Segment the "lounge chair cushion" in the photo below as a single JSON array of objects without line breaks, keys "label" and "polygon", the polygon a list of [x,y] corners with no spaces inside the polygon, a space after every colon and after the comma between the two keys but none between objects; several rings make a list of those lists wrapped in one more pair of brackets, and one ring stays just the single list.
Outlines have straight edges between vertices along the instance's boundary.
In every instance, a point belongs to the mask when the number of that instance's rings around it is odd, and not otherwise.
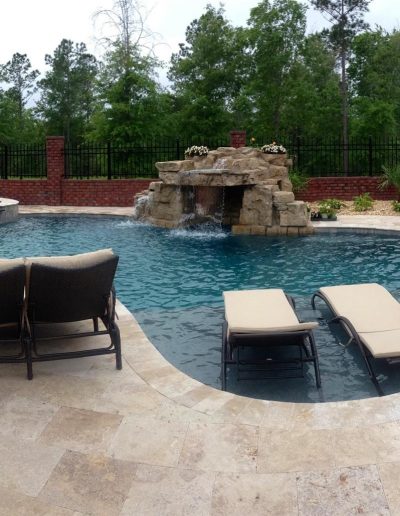
[{"label": "lounge chair cushion", "polygon": [[13,269],[22,265],[25,263],[23,258],[18,258],[10,259],[0,258],[0,272],[5,271],[7,271]]},{"label": "lounge chair cushion", "polygon": [[72,269],[89,267],[101,263],[104,259],[114,255],[112,249],[104,249],[102,250],[74,255],[62,256],[49,256],[27,257],[25,258],[26,272],[26,281],[27,291],[29,290],[30,274],[32,263],[43,265],[50,265],[53,267],[58,267],[64,269]]},{"label": "lounge chair cushion", "polygon": [[348,318],[358,333],[365,333],[395,330],[400,329],[400,305],[394,297],[381,285],[374,283],[368,284],[343,285],[339,286],[325,287],[319,289],[329,302],[336,314]]},{"label": "lounge chair cushion", "polygon": [[63,256],[53,256],[31,257],[25,258],[25,262],[28,269],[32,263],[37,263],[43,265],[50,265],[67,269],[82,268],[94,265],[101,262],[106,258],[114,255],[112,249],[104,249],[97,251],[73,255]]},{"label": "lounge chair cushion", "polygon": [[225,305],[225,315],[228,325],[230,333],[261,333],[286,332],[305,330],[311,330],[319,325],[315,322],[300,323],[292,307],[281,289],[263,289],[259,290],[227,291],[223,293]]},{"label": "lounge chair cushion", "polygon": [[365,333],[358,333],[361,340],[375,358],[381,358],[400,357],[400,329],[395,330]]}]

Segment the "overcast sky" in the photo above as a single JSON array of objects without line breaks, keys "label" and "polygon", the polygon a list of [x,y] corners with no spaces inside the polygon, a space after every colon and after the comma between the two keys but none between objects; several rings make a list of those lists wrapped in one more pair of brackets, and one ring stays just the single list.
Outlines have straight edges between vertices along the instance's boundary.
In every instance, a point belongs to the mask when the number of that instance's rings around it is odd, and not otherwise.
[{"label": "overcast sky", "polygon": [[[2,0],[0,23],[0,63],[4,63],[10,59],[15,52],[26,53],[30,59],[33,66],[41,71],[44,71],[44,56],[47,52],[51,55],[63,37],[78,42],[85,41],[90,51],[99,56],[100,49],[95,45],[92,15],[101,8],[112,8],[113,0],[40,0]],[[171,54],[178,50],[178,43],[185,41],[185,29],[190,22],[202,14],[207,3],[218,7],[220,2],[216,0],[140,0],[149,13],[148,24],[151,30],[159,34],[159,41],[163,43],[157,46],[158,58],[168,62]],[[372,0],[366,20],[373,25],[378,24],[387,29],[400,28],[400,0]],[[245,25],[251,8],[258,4],[258,0],[225,0],[224,4],[227,18],[235,25]],[[324,22],[310,7],[308,18],[308,31],[319,30]]]}]

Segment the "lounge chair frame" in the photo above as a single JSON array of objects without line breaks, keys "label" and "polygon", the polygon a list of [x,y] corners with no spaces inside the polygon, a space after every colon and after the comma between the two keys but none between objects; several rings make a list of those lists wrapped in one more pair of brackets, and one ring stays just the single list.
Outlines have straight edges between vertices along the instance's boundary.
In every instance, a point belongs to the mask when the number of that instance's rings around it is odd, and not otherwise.
[{"label": "lounge chair frame", "polygon": [[[33,378],[33,362],[58,360],[112,354],[116,354],[116,369],[122,369],[121,341],[119,329],[115,321],[116,317],[115,306],[116,295],[113,284],[110,291],[107,295],[104,295],[101,304],[104,309],[104,314],[94,314],[91,317],[93,324],[93,331],[87,331],[76,333],[70,333],[46,337],[38,337],[36,329],[39,326],[46,326],[53,325],[57,323],[65,323],[88,319],[88,317],[78,318],[72,318],[62,319],[45,321],[37,320],[36,315],[37,308],[33,302],[28,297],[27,316],[27,322],[26,326],[28,330],[27,341],[27,358],[28,380]],[[42,342],[51,341],[98,336],[109,335],[111,340],[110,345],[105,347],[93,348],[74,351],[50,353],[40,353],[38,349],[38,343]],[[119,258],[115,255],[107,261],[106,267],[109,269],[108,273],[109,275],[114,267],[113,277]],[[99,330],[99,318],[102,322],[105,329]],[[34,264],[32,267],[44,268],[41,265],[37,266]]]},{"label": "lounge chair frame", "polygon": [[11,303],[13,307],[9,318],[4,316],[3,311],[0,317],[0,322],[3,327],[15,329],[16,338],[0,338],[0,344],[19,344],[20,348],[18,352],[12,355],[0,355],[0,363],[27,363],[28,347],[25,331],[24,302],[25,266],[21,263],[8,270],[0,271],[1,283],[3,291],[3,296],[6,295],[7,303]]},{"label": "lounge chair frame", "polygon": [[337,315],[333,307],[325,295],[321,291],[317,291],[312,295],[311,302],[312,307],[315,311],[315,298],[321,298],[327,306],[334,316],[328,323],[340,323],[346,332],[350,336],[349,345],[353,340],[357,344],[365,363],[369,376],[375,387],[379,396],[384,394],[375,373],[370,359],[371,357],[376,360],[368,349],[362,342],[356,330],[350,320],[343,316]]},{"label": "lounge chair frame", "polygon": [[[225,318],[223,325],[222,334],[221,367],[221,378],[222,390],[226,391],[227,369],[227,365],[232,364],[236,364],[237,368],[237,380],[247,380],[251,377],[240,377],[240,372],[269,371],[275,372],[290,371],[301,371],[301,375],[287,375],[283,376],[282,374],[268,375],[259,379],[271,379],[294,378],[304,377],[304,364],[312,362],[314,366],[315,376],[317,388],[321,388],[321,381],[318,357],[316,345],[312,330],[287,331],[256,333],[240,333],[228,332],[228,324]],[[282,346],[297,346],[299,351],[299,357],[279,360],[268,359],[267,361],[263,360],[245,361],[240,359],[240,348],[249,347],[258,347],[269,348]],[[293,310],[295,310],[295,303],[293,298],[285,293],[285,295]],[[245,366],[257,365],[262,366],[260,369],[240,369],[240,366]],[[285,367],[273,368],[277,365],[286,365],[293,367]]]}]

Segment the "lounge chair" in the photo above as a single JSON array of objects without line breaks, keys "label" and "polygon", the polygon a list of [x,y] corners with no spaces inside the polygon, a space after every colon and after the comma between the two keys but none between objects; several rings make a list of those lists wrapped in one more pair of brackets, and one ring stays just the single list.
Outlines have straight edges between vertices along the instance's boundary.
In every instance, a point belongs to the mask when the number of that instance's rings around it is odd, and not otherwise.
[{"label": "lounge chair", "polygon": [[[33,378],[32,362],[91,356],[114,353],[116,357],[116,368],[122,369],[121,348],[119,330],[115,321],[115,293],[113,287],[113,282],[119,257],[114,255],[110,249],[97,252],[65,257],[27,258],[27,317],[29,332],[28,361],[28,378]],[[66,339],[98,336],[107,334],[110,336],[111,342],[109,346],[69,351],[40,353],[38,344],[44,342],[52,342],[58,339]],[[70,323],[92,319],[94,329],[81,332],[71,331],[59,331],[60,323]],[[48,329],[59,329],[42,338],[38,333],[38,329],[44,326]],[[99,330],[99,320],[103,322],[104,328]]]},{"label": "lounge chair", "polygon": [[382,286],[376,283],[334,286],[320,288],[312,297],[311,303],[315,309],[315,298],[321,298],[327,305],[335,317],[331,321],[341,323],[350,338],[348,345],[354,340],[357,344],[363,356],[370,377],[380,395],[383,393],[372,366],[370,358],[379,359],[383,358],[387,359],[400,357],[400,303]]},{"label": "lounge chair", "polygon": [[[237,379],[249,379],[240,376],[240,372],[260,371],[251,366],[262,366],[262,370],[268,373],[267,378],[282,378],[281,371],[289,371],[290,378],[299,377],[299,373],[293,377],[292,370],[300,370],[303,377],[303,363],[312,362],[314,366],[317,387],[321,386],[318,356],[312,329],[319,325],[315,322],[299,322],[295,310],[294,300],[280,289],[264,289],[262,290],[249,290],[224,292],[225,316],[223,327],[221,363],[222,390],[226,390],[226,382],[227,364],[237,364]],[[266,351],[270,351],[278,346],[298,346],[299,356],[275,360],[270,357],[259,360],[246,360],[240,357],[240,350],[245,347],[261,347]],[[250,366],[247,370],[241,366]],[[280,373],[276,377],[273,373]],[[280,366],[279,370],[274,366]]]},{"label": "lounge chair", "polygon": [[2,352],[0,356],[0,363],[26,363],[27,359],[27,346],[24,337],[24,298],[25,276],[25,267],[23,259],[12,259],[8,260],[2,259],[0,262],[0,343],[3,349],[11,344],[14,348],[16,343],[19,347],[17,354],[14,350],[7,353]]}]

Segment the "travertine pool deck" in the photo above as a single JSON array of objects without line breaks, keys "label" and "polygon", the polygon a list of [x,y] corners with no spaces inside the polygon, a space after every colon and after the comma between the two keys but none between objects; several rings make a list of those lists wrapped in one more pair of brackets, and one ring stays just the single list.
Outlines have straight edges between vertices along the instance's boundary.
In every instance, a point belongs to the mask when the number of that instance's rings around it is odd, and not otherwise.
[{"label": "travertine pool deck", "polygon": [[[251,399],[216,390],[188,377],[165,360],[149,341],[129,311],[118,303],[119,322],[123,346],[123,371],[116,371],[113,356],[34,364],[34,381],[27,382],[23,365],[0,364],[0,515],[11,515],[194,515],[337,515],[364,514],[377,515],[400,514],[400,394],[358,401],[317,404],[281,403]],[[400,217],[349,217],[340,218],[336,223],[317,223],[321,226],[400,229]],[[130,214],[130,209],[100,208],[54,208],[21,206],[20,213],[87,213]]]}]

